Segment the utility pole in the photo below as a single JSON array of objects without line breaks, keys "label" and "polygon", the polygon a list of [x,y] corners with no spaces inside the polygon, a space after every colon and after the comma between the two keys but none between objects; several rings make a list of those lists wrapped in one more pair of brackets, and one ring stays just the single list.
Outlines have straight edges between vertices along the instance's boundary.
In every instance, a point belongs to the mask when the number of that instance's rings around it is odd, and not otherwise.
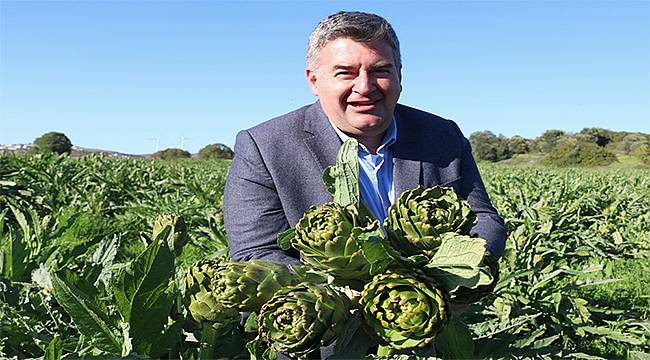
[{"label": "utility pole", "polygon": [[159,151],[160,143],[160,139],[158,138],[149,138],[146,140],[150,140],[155,141],[155,152],[158,152]]}]

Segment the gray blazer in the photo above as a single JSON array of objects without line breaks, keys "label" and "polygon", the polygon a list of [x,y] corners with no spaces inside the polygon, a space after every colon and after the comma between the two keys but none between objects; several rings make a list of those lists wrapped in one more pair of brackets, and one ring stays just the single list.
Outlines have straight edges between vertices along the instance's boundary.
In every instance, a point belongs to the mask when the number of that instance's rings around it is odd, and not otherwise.
[{"label": "gray blazer", "polygon": [[[296,224],[306,210],[312,205],[318,205],[333,200],[322,182],[322,173],[327,166],[334,164],[341,141],[329,122],[318,101],[239,133],[234,148],[235,156],[227,178],[224,197],[224,219],[232,259],[238,261],[261,258],[287,263],[299,264],[297,253],[282,251],[276,244],[277,234]],[[506,237],[503,221],[491,204],[471,153],[470,144],[454,122],[420,110],[398,104],[395,110],[397,125],[397,141],[392,147],[394,166],[395,196],[420,184],[428,187],[438,184],[453,187],[460,196],[467,199],[478,218],[478,223],[472,229],[471,233],[487,240],[487,248],[498,257],[502,254]]]}]

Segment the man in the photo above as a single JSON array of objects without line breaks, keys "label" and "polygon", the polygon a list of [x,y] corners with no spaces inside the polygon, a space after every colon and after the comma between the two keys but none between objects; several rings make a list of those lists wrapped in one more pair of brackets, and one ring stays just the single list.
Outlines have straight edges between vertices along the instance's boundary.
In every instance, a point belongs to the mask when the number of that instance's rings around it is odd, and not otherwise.
[{"label": "man", "polygon": [[337,152],[343,140],[352,136],[360,142],[359,155],[362,199],[381,222],[386,216],[386,209],[403,192],[420,184],[429,187],[437,184],[453,187],[459,195],[468,200],[479,221],[470,232],[488,241],[486,246],[497,258],[503,252],[506,236],[502,220],[490,202],[471,153],[470,145],[456,124],[449,120],[397,103],[401,90],[401,58],[397,36],[389,23],[377,15],[355,12],[340,12],[324,19],[311,34],[308,45],[306,77],[313,93],[319,97],[319,101],[239,133],[235,145],[235,156],[227,180],[224,197],[225,225],[229,240],[231,257],[238,261],[261,258],[300,265],[298,253],[282,251],[276,244],[277,234],[295,225],[309,207],[333,200],[322,182],[322,174],[326,167],[335,163]]}]

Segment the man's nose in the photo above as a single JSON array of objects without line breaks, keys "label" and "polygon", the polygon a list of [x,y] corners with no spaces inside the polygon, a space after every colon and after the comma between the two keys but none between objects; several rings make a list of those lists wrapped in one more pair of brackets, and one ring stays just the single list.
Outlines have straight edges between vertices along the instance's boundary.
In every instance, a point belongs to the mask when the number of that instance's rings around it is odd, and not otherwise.
[{"label": "man's nose", "polygon": [[366,72],[360,72],[355,81],[354,86],[352,90],[357,93],[361,95],[366,95],[372,93],[376,88],[375,83],[375,79]]}]

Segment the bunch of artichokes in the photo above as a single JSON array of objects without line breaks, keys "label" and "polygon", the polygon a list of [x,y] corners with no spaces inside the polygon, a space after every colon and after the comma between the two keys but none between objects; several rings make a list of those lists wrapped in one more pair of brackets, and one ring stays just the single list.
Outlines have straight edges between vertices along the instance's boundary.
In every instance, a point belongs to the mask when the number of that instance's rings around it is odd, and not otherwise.
[{"label": "bunch of artichokes", "polygon": [[[193,266],[188,273],[186,281],[190,313],[195,320],[209,322],[239,321],[239,311],[257,313],[257,338],[247,344],[247,349],[257,358],[266,358],[270,352],[286,353],[293,357],[304,358],[320,347],[337,341],[338,357],[362,357],[374,346],[380,346],[383,354],[427,351],[449,321],[451,296],[463,303],[474,302],[494,289],[498,273],[497,260],[483,253],[485,241],[468,236],[477,219],[468,202],[460,198],[453,189],[439,186],[428,188],[420,187],[404,192],[390,208],[383,229],[364,206],[359,195],[357,146],[354,140],[349,140],[341,147],[335,166],[326,171],[324,177],[325,185],[333,194],[334,201],[310,208],[293,228],[279,235],[278,244],[284,251],[292,247],[300,252],[302,261],[311,271],[255,259],[245,263],[203,261]],[[302,276],[313,270],[321,275],[314,277]],[[358,352],[346,354],[346,346]]]}]

